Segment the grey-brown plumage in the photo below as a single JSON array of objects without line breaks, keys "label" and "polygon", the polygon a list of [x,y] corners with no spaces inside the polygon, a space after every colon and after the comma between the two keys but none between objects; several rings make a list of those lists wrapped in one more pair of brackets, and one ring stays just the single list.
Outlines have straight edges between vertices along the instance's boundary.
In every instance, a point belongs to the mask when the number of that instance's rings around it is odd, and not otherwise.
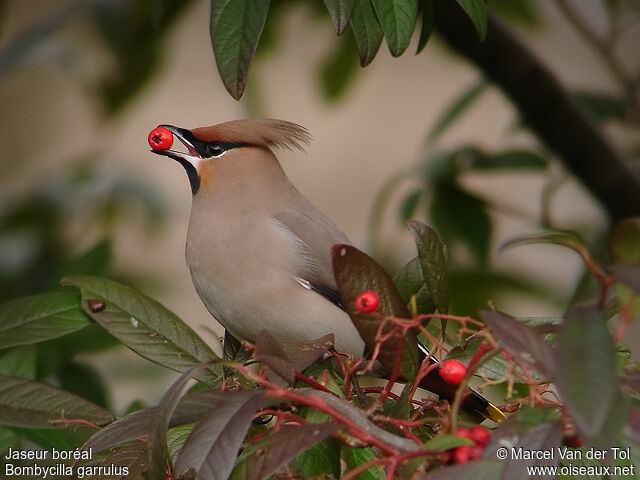
[{"label": "grey-brown plumage", "polygon": [[180,160],[189,174],[194,192],[186,244],[186,258],[196,290],[207,308],[217,320],[237,338],[255,341],[258,332],[265,328],[279,340],[311,340],[332,332],[335,336],[337,349],[359,356],[363,354],[363,343],[347,314],[335,304],[331,294],[336,288],[330,258],[332,244],[350,243],[348,238],[327,216],[314,206],[291,184],[271,148],[299,149],[311,139],[306,129],[293,123],[277,120],[238,120],[210,127],[187,130],[165,125],[186,147],[189,153],[166,150],[156,152]]}]

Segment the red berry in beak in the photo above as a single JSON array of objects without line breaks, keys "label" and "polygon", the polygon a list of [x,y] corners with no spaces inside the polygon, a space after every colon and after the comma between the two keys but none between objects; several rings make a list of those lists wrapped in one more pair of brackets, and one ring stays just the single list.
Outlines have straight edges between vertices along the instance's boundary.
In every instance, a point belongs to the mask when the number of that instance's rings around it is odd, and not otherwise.
[{"label": "red berry in beak", "polygon": [[157,127],[150,132],[148,138],[148,142],[152,149],[156,151],[169,149],[173,143],[173,134],[167,129],[163,127]]},{"label": "red berry in beak", "polygon": [[375,292],[371,291],[366,291],[357,296],[355,301],[355,305],[357,310],[362,313],[370,313],[374,311],[378,308],[379,304],[379,297]]},{"label": "red berry in beak", "polygon": [[439,372],[440,376],[446,382],[451,384],[456,385],[460,384],[464,377],[466,373],[466,366],[460,362],[452,359],[444,361],[440,367]]}]

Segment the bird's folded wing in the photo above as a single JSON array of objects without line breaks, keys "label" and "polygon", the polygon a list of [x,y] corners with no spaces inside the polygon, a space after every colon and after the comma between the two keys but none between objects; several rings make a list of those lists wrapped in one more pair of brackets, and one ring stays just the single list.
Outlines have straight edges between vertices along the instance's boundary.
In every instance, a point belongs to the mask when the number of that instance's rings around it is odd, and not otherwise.
[{"label": "bird's folded wing", "polygon": [[306,287],[314,290],[335,304],[342,308],[333,273],[331,258],[331,248],[334,244],[350,242],[346,235],[320,211],[312,207],[308,214],[295,210],[288,210],[277,213],[273,217],[289,235],[293,237],[300,246],[300,254],[303,258],[300,264],[304,266],[297,274],[301,284]]}]

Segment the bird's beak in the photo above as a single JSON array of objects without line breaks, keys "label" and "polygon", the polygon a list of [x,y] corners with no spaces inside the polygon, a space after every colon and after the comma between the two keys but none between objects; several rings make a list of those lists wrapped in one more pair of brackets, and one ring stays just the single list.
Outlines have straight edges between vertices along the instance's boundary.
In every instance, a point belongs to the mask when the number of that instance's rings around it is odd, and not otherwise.
[{"label": "bird's beak", "polygon": [[172,158],[183,164],[186,161],[194,167],[202,160],[202,157],[198,151],[198,147],[201,142],[195,138],[191,131],[175,126],[163,124],[158,126],[167,129],[185,146],[188,152],[186,153],[171,149],[159,150],[150,150],[154,153]]}]

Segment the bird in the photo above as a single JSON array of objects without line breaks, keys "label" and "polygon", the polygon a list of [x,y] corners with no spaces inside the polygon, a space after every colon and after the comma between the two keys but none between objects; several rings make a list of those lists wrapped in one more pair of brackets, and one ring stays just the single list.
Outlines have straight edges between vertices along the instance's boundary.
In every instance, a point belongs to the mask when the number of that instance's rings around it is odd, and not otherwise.
[{"label": "bird", "polygon": [[[159,148],[152,143],[152,152],[178,161],[186,171],[192,191],[192,202],[186,240],[185,257],[195,289],[207,309],[220,324],[237,339],[255,342],[259,332],[265,329],[278,341],[310,341],[331,333],[335,339],[335,349],[362,358],[365,348],[363,341],[341,304],[332,266],[331,249],[336,244],[351,245],[349,238],[333,221],[299,192],[289,179],[275,154],[274,149],[302,150],[312,140],[308,130],[292,122],[275,119],[239,119],[211,126],[189,129],[166,124],[159,125],[156,129],[166,129],[182,143],[186,152],[172,149],[170,143]],[[505,416],[478,393],[472,392],[464,403],[486,417],[500,422]],[[449,398],[454,390],[438,379],[432,377],[441,394]]]}]

